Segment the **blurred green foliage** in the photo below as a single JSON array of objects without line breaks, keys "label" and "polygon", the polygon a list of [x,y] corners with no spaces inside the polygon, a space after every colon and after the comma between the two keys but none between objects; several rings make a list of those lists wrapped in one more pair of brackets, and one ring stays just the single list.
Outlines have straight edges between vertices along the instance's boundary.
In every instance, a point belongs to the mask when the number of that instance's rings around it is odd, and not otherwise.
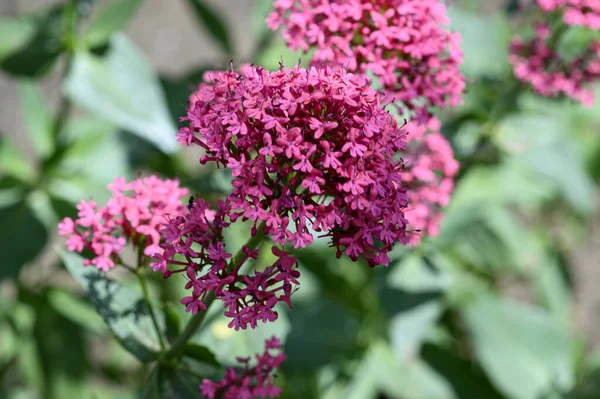
[{"label": "blurred green foliage", "polygon": [[[197,398],[199,380],[217,376],[237,358],[260,352],[265,338],[275,335],[284,340],[287,359],[277,377],[286,398],[511,399],[600,398],[600,355],[589,354],[587,338],[574,329],[573,271],[568,255],[577,250],[589,230],[588,222],[596,211],[600,178],[600,102],[588,110],[566,101],[537,98],[514,80],[506,56],[517,2],[506,1],[505,12],[483,17],[474,1],[451,7],[452,28],[462,33],[468,89],[463,106],[439,114],[462,166],[453,200],[448,208],[440,235],[415,248],[398,248],[390,268],[371,270],[364,265],[337,259],[323,241],[298,254],[303,274],[292,312],[281,308],[278,321],[253,330],[233,332],[218,309],[212,308],[206,323],[185,347],[181,364],[151,365],[159,345],[135,281],[113,278],[81,266],[81,257],[62,252],[59,259],[51,248],[59,219],[76,213],[74,204],[83,199],[107,200],[106,184],[117,176],[131,177],[139,172],[179,177],[192,191],[213,199],[227,190],[227,175],[186,162],[176,143],[174,133],[181,107],[207,67],[201,65],[176,80],[161,75],[123,32],[143,0],[72,1],[32,14],[0,18],[0,69],[16,82],[29,141],[35,152],[31,158],[6,136],[0,137],[0,243],[3,261],[0,271],[0,398]],[[181,288],[150,275],[150,290],[160,312],[159,323],[166,339],[172,342],[190,317],[177,302]],[[223,66],[237,54],[228,22],[204,0],[186,2],[200,29],[221,47]],[[255,25],[258,39],[254,62],[275,69],[280,59],[294,65],[300,57],[264,28],[264,18],[270,2],[256,1]],[[62,98],[55,113],[39,93],[38,78],[62,74]],[[566,53],[590,37],[574,29],[561,43]],[[529,299],[517,302],[506,288],[507,280]],[[234,230],[227,239],[240,247],[246,238]],[[73,117],[73,106],[85,112]]]}]

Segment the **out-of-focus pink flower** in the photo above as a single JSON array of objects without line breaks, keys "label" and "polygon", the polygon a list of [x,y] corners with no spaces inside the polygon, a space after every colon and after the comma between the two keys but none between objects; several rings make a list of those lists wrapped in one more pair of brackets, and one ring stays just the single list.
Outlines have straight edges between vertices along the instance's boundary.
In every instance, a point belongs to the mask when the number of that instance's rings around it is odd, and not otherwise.
[{"label": "out-of-focus pink flower", "polygon": [[551,12],[557,10],[562,10],[564,22],[568,25],[588,27],[589,29],[600,30],[600,2],[597,0],[536,0],[538,6],[545,12]]},{"label": "out-of-focus pink flower", "polygon": [[[249,259],[257,259],[258,250],[252,250],[244,246],[242,256],[236,260],[226,250],[223,241],[223,230],[230,225],[231,210],[227,202],[220,201],[216,212],[209,209],[209,205],[202,199],[197,199],[189,206],[187,214],[173,218],[165,224],[162,234],[166,241],[162,245],[164,252],[155,254],[156,260],[151,265],[155,271],[161,271],[166,278],[176,273],[184,273],[188,281],[184,287],[192,292],[180,301],[192,315],[206,310],[205,299],[212,292],[214,297],[222,301],[225,309],[225,316],[231,318],[230,327],[236,330],[256,327],[259,321],[265,323],[275,321],[279,315],[273,309],[277,303],[282,302],[291,307],[291,296],[295,287],[299,285],[296,259],[277,247],[272,247],[272,252],[277,259],[274,264],[261,271],[256,271],[247,275],[241,274],[240,270]],[[176,269],[168,269],[172,265]]]},{"label": "out-of-focus pink flower", "polygon": [[215,382],[208,379],[204,379],[200,386],[202,396],[209,399],[250,399],[255,398],[278,397],[282,389],[274,385],[272,374],[274,370],[278,368],[286,358],[284,353],[275,354],[281,351],[282,347],[280,341],[275,337],[273,337],[265,342],[265,353],[255,355],[256,365],[250,368],[250,358],[238,358],[239,368],[229,368],[224,372],[224,377],[221,381]]},{"label": "out-of-focus pink flower", "polygon": [[449,22],[444,4],[437,0],[277,0],[274,6],[274,10],[267,19],[267,25],[274,30],[282,26],[285,39],[292,49],[308,50],[314,48],[313,62],[322,62],[360,74],[373,73],[385,90],[406,107],[421,113],[427,113],[430,106],[455,106],[460,103],[465,81],[459,70],[463,55],[459,45],[461,41],[460,35],[444,28]]},{"label": "out-of-focus pink flower", "polygon": [[175,180],[162,180],[154,175],[127,183],[124,178],[117,178],[107,187],[112,193],[112,197],[104,207],[98,208],[94,201],[83,201],[77,205],[78,219],[64,218],[58,226],[59,234],[67,237],[67,246],[69,251],[81,253],[86,249],[91,251],[95,257],[84,260],[84,265],[93,265],[102,270],[107,271],[115,266],[115,262],[129,239],[136,247],[140,246],[147,257],[163,251],[159,246],[160,236],[159,230],[168,217],[175,217],[183,213],[185,209],[181,201],[188,193],[187,189],[179,187],[179,182]]},{"label": "out-of-focus pink flower", "polygon": [[403,181],[408,185],[409,201],[406,216],[412,229],[420,230],[420,234],[411,235],[410,245],[418,245],[423,235],[434,236],[439,233],[439,225],[443,217],[442,209],[448,205],[453,189],[455,177],[459,169],[459,163],[455,160],[452,148],[448,142],[439,131],[441,125],[438,119],[433,118],[425,124],[410,122],[406,127],[410,131],[405,159],[405,171],[403,175]]},{"label": "out-of-focus pink flower", "polygon": [[313,240],[309,227],[331,238],[339,257],[344,252],[353,260],[363,257],[372,266],[389,263],[388,253],[396,242],[407,244],[406,221],[403,211],[407,202],[407,194],[401,178],[402,167],[397,155],[405,148],[406,132],[384,108],[378,93],[367,84],[359,83],[352,74],[319,66],[305,69],[298,67],[291,69],[281,67],[279,71],[270,72],[258,67],[245,67],[244,73],[226,72],[213,72],[192,96],[187,115],[181,121],[189,121],[189,126],[181,128],[179,138],[182,143],[202,146],[207,152],[200,163],[213,162],[230,168],[234,177],[232,194],[227,198],[232,209],[231,220],[240,218],[266,222],[266,231],[279,244],[292,243],[295,248],[308,246]]},{"label": "out-of-focus pink flower", "polygon": [[551,39],[550,28],[544,24],[538,24],[536,31],[536,37],[526,43],[519,37],[514,38],[511,45],[511,52],[509,60],[513,66],[515,75],[518,79],[531,85],[534,91],[542,96],[553,97],[564,95],[582,103],[586,106],[591,106],[594,101],[594,93],[587,87],[592,83],[600,79],[600,42],[594,42],[583,54],[572,60],[565,61],[551,45]]}]

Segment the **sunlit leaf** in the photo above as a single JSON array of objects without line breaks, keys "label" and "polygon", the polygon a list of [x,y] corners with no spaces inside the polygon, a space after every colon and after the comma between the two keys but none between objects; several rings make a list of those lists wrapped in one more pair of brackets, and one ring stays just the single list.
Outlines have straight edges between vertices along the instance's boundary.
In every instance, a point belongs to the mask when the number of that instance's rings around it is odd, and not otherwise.
[{"label": "sunlit leaf", "polygon": [[83,51],[76,54],[73,67],[65,83],[66,94],[75,102],[84,108],[91,114],[107,120],[149,141],[164,152],[171,153],[177,149],[176,128],[172,123],[156,73],[139,51],[125,36],[115,35],[111,41],[110,51],[105,57],[99,58]]},{"label": "sunlit leaf", "polygon": [[142,296],[126,288],[110,278],[94,267],[83,267],[83,257],[76,254],[60,250],[60,256],[70,273],[81,285],[92,303],[108,327],[123,346],[143,362],[148,362],[154,360],[159,346],[148,309]]},{"label": "sunlit leaf", "polygon": [[484,296],[465,309],[464,314],[468,329],[472,337],[476,354],[484,369],[497,388],[511,398],[520,399],[536,399],[556,388],[563,390],[569,390],[574,384],[574,367],[571,355],[572,345],[568,332],[558,321],[539,309],[490,296]]},{"label": "sunlit leaf", "polygon": [[54,149],[54,139],[52,132],[54,119],[51,111],[41,94],[39,90],[33,82],[25,80],[21,80],[18,85],[21,102],[23,118],[29,134],[31,144],[42,158],[48,157]]}]

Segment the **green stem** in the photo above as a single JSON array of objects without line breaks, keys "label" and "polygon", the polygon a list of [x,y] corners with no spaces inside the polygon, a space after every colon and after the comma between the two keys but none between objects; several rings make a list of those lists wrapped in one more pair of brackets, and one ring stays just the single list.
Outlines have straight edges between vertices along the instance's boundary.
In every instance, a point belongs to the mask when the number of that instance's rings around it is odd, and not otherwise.
[{"label": "green stem", "polygon": [[163,352],[166,348],[162,335],[161,330],[158,323],[154,309],[151,302],[147,283],[145,278],[143,274],[143,268],[139,267],[135,273],[139,280],[141,286],[145,301],[148,307],[151,318],[158,337],[160,346]]},{"label": "green stem", "polygon": [[[190,320],[181,334],[177,338],[170,349],[167,353],[167,358],[176,358],[180,356],[188,340],[202,324],[208,312],[209,308],[215,299],[214,292],[210,291],[206,296],[204,303],[206,310],[198,313]],[[264,232],[265,224],[263,221],[257,228],[257,233],[249,239],[245,246],[249,249],[252,250],[258,247],[265,236]],[[227,272],[229,273],[241,265],[246,256],[242,247],[233,257],[227,268]]]}]

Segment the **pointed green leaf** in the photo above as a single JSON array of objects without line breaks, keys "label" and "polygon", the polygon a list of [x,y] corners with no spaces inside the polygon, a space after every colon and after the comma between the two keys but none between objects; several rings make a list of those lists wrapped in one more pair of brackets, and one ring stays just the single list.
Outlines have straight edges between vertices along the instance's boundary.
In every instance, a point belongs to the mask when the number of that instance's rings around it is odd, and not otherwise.
[{"label": "pointed green leaf", "polygon": [[114,33],[124,30],[132,16],[134,15],[142,1],[143,0],[113,0],[111,3],[105,6],[96,14],[92,16],[89,26],[84,36],[84,40],[88,47],[93,47],[102,45],[108,42]]},{"label": "pointed green leaf", "polygon": [[431,329],[440,316],[442,311],[442,307],[440,301],[431,301],[412,309],[400,313],[393,317],[390,323],[390,339],[392,348],[397,357],[403,361],[408,361],[417,357],[422,343],[426,335]]},{"label": "pointed green leaf", "polygon": [[192,343],[186,343],[183,354],[188,357],[203,363],[206,363],[218,367],[222,366],[217,360],[214,354],[206,347],[198,344]]},{"label": "pointed green leaf", "polygon": [[21,80],[18,85],[24,121],[30,136],[30,142],[42,158],[48,157],[54,149],[54,140],[52,133],[54,118],[40,91],[32,81],[25,80]]},{"label": "pointed green leaf", "polygon": [[25,202],[21,202],[6,207],[0,208],[0,220],[3,227],[0,231],[0,252],[3,253],[2,265],[0,268],[0,281],[6,278],[16,278],[21,268],[27,263],[35,259],[41,252],[45,246],[48,238],[48,233],[45,227],[34,215]]},{"label": "pointed green leaf", "polygon": [[114,335],[125,348],[143,362],[150,362],[156,358],[157,352],[160,348],[147,307],[142,296],[111,279],[96,268],[83,266],[83,259],[80,255],[60,250],[60,256],[70,273],[81,285],[97,311]]},{"label": "pointed green leaf", "polygon": [[30,183],[34,181],[37,173],[32,164],[27,161],[27,158],[21,149],[8,139],[4,137],[0,137],[0,174],[2,177],[9,176],[13,177],[23,182],[28,182]]},{"label": "pointed green leaf", "polygon": [[149,141],[165,153],[173,153],[178,147],[175,134],[177,129],[172,123],[156,73],[139,51],[125,36],[115,35],[111,41],[111,49],[105,57],[99,58],[84,52],[76,53],[73,67],[65,82],[66,94],[76,103],[86,109],[89,113],[105,119]]},{"label": "pointed green leaf", "polygon": [[572,356],[572,343],[568,332],[559,321],[539,309],[490,296],[484,296],[465,309],[464,314],[467,327],[471,333],[476,354],[487,374],[497,388],[509,397],[517,399],[537,399],[555,389],[568,390],[574,385],[574,368]]},{"label": "pointed green leaf", "polygon": [[0,42],[0,61],[10,55],[22,48],[31,38],[35,33],[35,25],[32,20],[25,18],[6,18],[2,17],[0,20],[0,36],[2,39]]}]

